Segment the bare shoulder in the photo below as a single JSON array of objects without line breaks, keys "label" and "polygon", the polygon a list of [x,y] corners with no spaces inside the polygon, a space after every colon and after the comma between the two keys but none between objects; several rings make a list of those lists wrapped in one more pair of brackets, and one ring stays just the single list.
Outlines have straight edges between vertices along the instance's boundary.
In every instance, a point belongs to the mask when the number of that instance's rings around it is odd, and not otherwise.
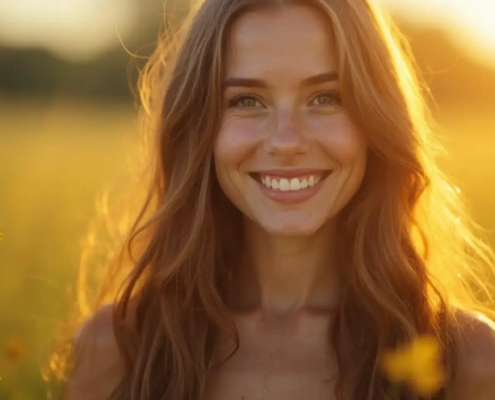
[{"label": "bare shoulder", "polygon": [[69,380],[68,389],[69,393],[68,400],[84,400],[88,399],[99,400],[107,400],[119,382],[122,375],[122,362],[113,329],[112,316],[113,308],[110,304],[102,308],[86,321],[79,331],[76,338],[73,355],[73,368]]},{"label": "bare shoulder", "polygon": [[495,323],[491,320],[481,314],[467,313],[462,312],[457,315],[459,327],[458,348],[459,346],[459,364],[458,373],[449,393],[448,400],[458,400],[474,398],[481,400],[486,399],[495,399]]}]

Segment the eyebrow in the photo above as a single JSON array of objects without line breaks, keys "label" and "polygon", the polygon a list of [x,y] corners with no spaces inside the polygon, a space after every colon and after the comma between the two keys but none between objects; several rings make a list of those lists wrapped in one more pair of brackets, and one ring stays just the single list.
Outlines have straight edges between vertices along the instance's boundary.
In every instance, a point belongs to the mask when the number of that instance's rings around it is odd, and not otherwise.
[{"label": "eyebrow", "polygon": [[[230,87],[243,87],[258,88],[267,89],[268,85],[265,81],[258,79],[235,77],[230,77],[225,80],[223,86],[224,90]],[[306,87],[313,86],[325,83],[333,82],[338,80],[339,75],[337,71],[329,71],[313,76],[307,78],[302,81],[300,85],[302,87]]]}]

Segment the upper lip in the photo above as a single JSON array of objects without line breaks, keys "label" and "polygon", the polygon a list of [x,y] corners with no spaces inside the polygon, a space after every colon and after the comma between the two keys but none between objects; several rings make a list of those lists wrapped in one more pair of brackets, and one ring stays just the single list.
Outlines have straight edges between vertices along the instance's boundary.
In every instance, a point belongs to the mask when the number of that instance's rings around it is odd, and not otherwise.
[{"label": "upper lip", "polygon": [[320,169],[312,169],[306,168],[308,169],[290,169],[292,170],[284,169],[274,169],[257,171],[252,173],[270,176],[295,177],[309,175],[316,175],[325,174],[330,172],[330,170]]}]

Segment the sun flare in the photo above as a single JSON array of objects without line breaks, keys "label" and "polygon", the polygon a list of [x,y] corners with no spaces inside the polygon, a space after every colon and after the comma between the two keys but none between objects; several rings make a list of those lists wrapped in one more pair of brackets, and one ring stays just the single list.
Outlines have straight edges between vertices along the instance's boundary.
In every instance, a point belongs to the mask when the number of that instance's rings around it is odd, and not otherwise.
[{"label": "sun flare", "polygon": [[495,25],[493,21],[495,17],[495,0],[432,0],[421,2],[414,0],[377,0],[389,6],[407,19],[413,20],[418,23],[446,28],[447,33],[451,36],[454,42],[464,50],[481,61],[495,65]]}]

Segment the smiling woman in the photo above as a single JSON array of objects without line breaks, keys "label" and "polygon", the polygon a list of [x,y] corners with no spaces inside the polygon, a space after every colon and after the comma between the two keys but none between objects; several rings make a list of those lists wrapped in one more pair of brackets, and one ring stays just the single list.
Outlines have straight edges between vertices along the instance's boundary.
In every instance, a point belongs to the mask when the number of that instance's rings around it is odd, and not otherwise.
[{"label": "smiling woman", "polygon": [[[490,313],[489,293],[481,273],[493,267],[491,254],[467,226],[457,194],[433,162],[436,146],[428,126],[417,83],[391,27],[367,0],[206,0],[192,13],[177,49],[161,41],[142,77],[143,115],[152,135],[146,179],[150,183],[147,198],[122,247],[123,254],[102,287],[101,299],[119,286],[114,276],[126,259],[132,260],[130,271],[110,305],[98,304],[78,335],[69,376],[69,399],[126,400],[338,399],[389,400],[391,383],[379,367],[382,351],[427,335],[439,344],[443,385],[424,395],[441,399],[492,398],[495,392],[495,330],[491,321],[475,311]],[[423,399],[411,385],[394,387],[400,400]],[[457,277],[460,273],[473,279],[460,281]]]},{"label": "smiling woman", "polygon": [[269,236],[313,235],[340,211],[356,192],[364,175],[367,146],[363,135],[356,129],[343,109],[338,80],[338,53],[329,20],[313,9],[292,8],[282,12],[248,13],[233,24],[226,48],[225,100],[228,105],[216,140],[214,152],[217,177],[224,192],[238,209],[248,218],[246,228],[251,220],[263,227]]}]

